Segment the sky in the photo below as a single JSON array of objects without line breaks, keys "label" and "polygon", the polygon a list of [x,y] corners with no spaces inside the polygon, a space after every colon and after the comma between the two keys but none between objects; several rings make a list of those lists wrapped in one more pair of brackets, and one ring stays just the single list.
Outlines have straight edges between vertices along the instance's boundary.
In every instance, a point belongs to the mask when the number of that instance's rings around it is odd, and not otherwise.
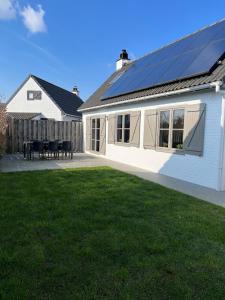
[{"label": "sky", "polygon": [[122,49],[127,49],[131,59],[139,58],[149,52],[225,17],[225,1],[217,0],[214,5],[210,0],[191,0],[187,1],[173,0],[167,1],[137,0],[115,0],[111,1],[93,0],[0,0],[0,93],[6,101],[20,85],[30,73],[71,91],[75,84],[80,91],[80,95],[83,100],[87,99],[111,73],[115,71],[115,63]]}]

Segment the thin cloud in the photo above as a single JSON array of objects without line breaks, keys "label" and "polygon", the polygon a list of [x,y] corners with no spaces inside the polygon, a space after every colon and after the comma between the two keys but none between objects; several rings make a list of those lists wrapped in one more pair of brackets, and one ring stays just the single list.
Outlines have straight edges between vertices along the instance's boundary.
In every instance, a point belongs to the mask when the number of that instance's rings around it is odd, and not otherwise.
[{"label": "thin cloud", "polygon": [[15,1],[11,0],[0,0],[0,19],[3,20],[8,20],[13,19],[17,16],[16,15]]},{"label": "thin cloud", "polygon": [[44,19],[45,12],[40,4],[39,6],[38,4],[37,9],[35,9],[29,5],[28,5],[21,10],[20,15],[22,16],[23,20],[23,22],[26,27],[31,33],[46,32],[47,28]]},{"label": "thin cloud", "polygon": [[29,39],[23,37],[19,35],[15,35],[16,37],[25,43],[29,46],[33,48],[35,50],[42,54],[45,58],[47,58],[50,63],[55,67],[58,66],[58,68],[62,69],[68,72],[72,71],[57,57],[52,53],[46,49],[33,42]]}]

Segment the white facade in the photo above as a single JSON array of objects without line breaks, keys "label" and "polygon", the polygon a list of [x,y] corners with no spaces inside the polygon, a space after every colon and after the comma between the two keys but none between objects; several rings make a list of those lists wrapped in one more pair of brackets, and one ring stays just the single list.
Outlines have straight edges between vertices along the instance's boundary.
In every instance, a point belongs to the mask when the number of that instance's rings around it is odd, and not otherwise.
[{"label": "white facade", "polygon": [[[21,88],[17,91],[13,97],[7,105],[7,112],[36,113],[41,113],[41,117],[50,119],[54,119],[57,121],[70,121],[75,119],[75,117],[64,114],[54,101],[48,96],[45,92],[36,82],[31,76]],[[42,91],[42,96],[41,100],[27,100],[27,91]]]},{"label": "white facade", "polygon": [[225,95],[223,95],[222,97],[221,112],[222,110],[221,121],[221,133],[222,137],[221,142],[221,176],[221,190],[225,191]]},{"label": "white facade", "polygon": [[[218,190],[225,190],[225,150],[222,146],[225,135],[221,133],[224,126],[224,119],[221,118],[222,114],[222,94],[213,92],[198,92],[190,94],[174,96],[158,99],[152,99],[137,103],[123,104],[100,109],[96,110],[83,112],[84,130],[84,138],[86,135],[86,118],[94,116],[106,115],[106,148],[105,157],[109,159],[132,165],[140,168],[197,184]],[[204,149],[203,156],[198,156],[187,154],[174,154],[166,152],[161,152],[157,150],[149,150],[143,148],[144,123],[144,114],[145,110],[180,106],[190,104],[197,104],[200,103],[206,103],[206,113],[204,145]],[[140,140],[140,145],[138,148],[134,147],[130,147],[114,144],[108,144],[108,126],[107,115],[114,113],[137,111],[141,111]],[[223,163],[221,158],[223,152]]]}]

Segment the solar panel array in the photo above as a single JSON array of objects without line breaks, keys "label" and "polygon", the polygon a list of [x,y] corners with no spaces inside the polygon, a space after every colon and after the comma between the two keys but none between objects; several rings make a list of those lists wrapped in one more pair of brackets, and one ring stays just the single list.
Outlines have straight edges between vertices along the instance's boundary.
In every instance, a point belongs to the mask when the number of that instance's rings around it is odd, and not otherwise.
[{"label": "solar panel array", "polygon": [[222,21],[186,37],[174,43],[164,47],[141,58],[133,62],[129,69],[125,72],[110,86],[102,97],[102,100],[144,89],[163,84],[207,73],[209,72],[225,52],[225,20]]}]

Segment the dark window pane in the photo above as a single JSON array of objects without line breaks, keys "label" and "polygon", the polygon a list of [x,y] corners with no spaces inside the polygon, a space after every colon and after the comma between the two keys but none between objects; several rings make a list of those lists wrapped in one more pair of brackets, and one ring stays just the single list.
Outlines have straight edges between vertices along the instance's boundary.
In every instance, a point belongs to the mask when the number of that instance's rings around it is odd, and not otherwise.
[{"label": "dark window pane", "polygon": [[92,128],[95,128],[95,119],[92,119]]},{"label": "dark window pane", "polygon": [[161,147],[168,147],[168,146],[169,130],[160,130],[159,145]]},{"label": "dark window pane", "polygon": [[173,113],[173,128],[176,129],[183,129],[184,127],[184,110],[182,109],[178,109],[180,110],[174,110]]},{"label": "dark window pane", "polygon": [[42,95],[41,91],[36,91],[35,94],[35,99],[40,100],[42,99]]},{"label": "dark window pane", "polygon": [[92,149],[94,152],[95,148],[95,140],[92,140]]},{"label": "dark window pane", "polygon": [[124,132],[124,141],[125,143],[129,143],[130,135],[130,130],[129,129],[125,129]]},{"label": "dark window pane", "polygon": [[161,111],[160,114],[160,128],[169,128],[170,115],[170,111]]},{"label": "dark window pane", "polygon": [[117,118],[117,128],[122,128],[122,115],[119,115]]},{"label": "dark window pane", "polygon": [[97,121],[96,127],[99,128],[100,128],[100,119],[99,118],[95,120]]},{"label": "dark window pane", "polygon": [[117,142],[122,142],[122,129],[118,129],[117,132]]},{"label": "dark window pane", "polygon": [[92,129],[92,139],[95,139],[95,129]]},{"label": "dark window pane", "polygon": [[99,140],[100,140],[100,129],[97,129],[96,131],[97,135],[96,133],[96,139]]},{"label": "dark window pane", "polygon": [[96,141],[96,151],[100,152],[99,151],[100,145],[100,141]]},{"label": "dark window pane", "polygon": [[128,114],[129,115],[125,115],[125,121],[124,128],[130,128],[130,115]]},{"label": "dark window pane", "polygon": [[183,149],[183,130],[173,130],[172,144],[172,148],[179,149]]}]

